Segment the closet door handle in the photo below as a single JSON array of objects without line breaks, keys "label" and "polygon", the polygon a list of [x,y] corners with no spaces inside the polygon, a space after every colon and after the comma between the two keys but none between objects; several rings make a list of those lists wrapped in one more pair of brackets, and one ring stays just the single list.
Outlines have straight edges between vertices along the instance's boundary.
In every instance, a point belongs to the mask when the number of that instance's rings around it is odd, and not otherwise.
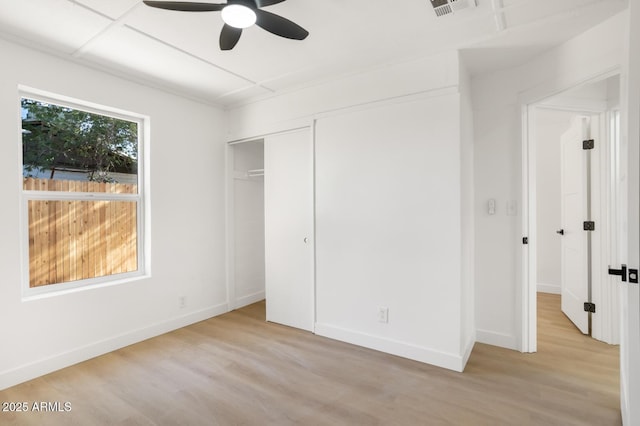
[{"label": "closet door handle", "polygon": [[303,240],[303,241],[306,245],[308,242],[308,237],[304,237]]},{"label": "closet door handle", "polygon": [[564,235],[564,231],[565,230],[561,229],[555,232],[558,234],[563,235]]}]

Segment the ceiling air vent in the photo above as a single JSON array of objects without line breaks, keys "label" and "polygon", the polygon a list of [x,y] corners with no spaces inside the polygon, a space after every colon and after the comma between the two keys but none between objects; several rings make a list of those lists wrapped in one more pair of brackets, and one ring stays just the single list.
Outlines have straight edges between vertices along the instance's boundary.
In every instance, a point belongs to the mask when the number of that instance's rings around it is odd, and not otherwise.
[{"label": "ceiling air vent", "polygon": [[470,8],[476,6],[476,0],[430,0],[436,14],[439,17],[454,13],[464,9]]}]

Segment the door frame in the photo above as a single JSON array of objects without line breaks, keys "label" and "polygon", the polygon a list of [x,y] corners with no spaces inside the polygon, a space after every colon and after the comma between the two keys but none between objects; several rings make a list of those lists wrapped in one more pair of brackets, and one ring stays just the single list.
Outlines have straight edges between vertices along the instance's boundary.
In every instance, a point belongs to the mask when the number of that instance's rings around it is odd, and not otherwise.
[{"label": "door frame", "polygon": [[[588,105],[566,106],[562,108],[549,102],[548,99],[572,89],[599,82],[614,76],[621,76],[621,71],[619,67],[615,68],[599,74],[580,82],[543,93],[538,91],[522,94],[520,98],[521,120],[521,150],[522,172],[521,180],[522,188],[522,236],[527,239],[527,243],[522,245],[521,270],[521,332],[520,351],[527,353],[537,352],[537,242],[535,237],[537,233],[536,211],[537,207],[536,168],[536,147],[533,125],[536,108],[547,107],[588,114],[603,114],[602,110]],[[601,200],[609,200],[610,185],[602,185],[602,179],[600,185]],[[606,312],[610,312],[613,307],[613,297],[602,298],[606,305]],[[609,259],[609,244],[602,244],[602,256]],[[602,156],[606,155],[607,150],[601,149],[598,161],[602,164]],[[601,133],[608,127],[607,123],[601,123]],[[609,233],[602,235],[602,241],[608,241]],[[606,231],[605,227],[601,227],[602,231]]]},{"label": "door frame", "polygon": [[[226,205],[225,212],[225,235],[226,271],[227,311],[232,311],[247,305],[247,299],[240,301],[237,296],[235,274],[235,259],[234,255],[235,251],[235,211],[234,207],[235,203],[234,184],[234,153],[233,149],[234,145],[250,142],[255,142],[262,141],[264,144],[269,136],[286,134],[305,130],[309,130],[311,134],[311,140],[313,153],[315,153],[314,134],[314,122],[306,125],[288,127],[282,130],[262,133],[256,135],[230,140],[225,143],[225,201]],[[314,231],[313,245],[314,257],[314,309],[313,316],[315,325],[315,228]],[[315,225],[315,190],[313,187],[313,196],[314,214],[313,219]],[[315,159],[313,160],[313,167],[315,167]],[[315,181],[315,168],[313,171]]]},{"label": "door frame", "polygon": [[[236,290],[235,267],[235,251],[236,247],[235,222],[235,215],[234,164],[234,146],[243,143],[256,143],[261,141],[264,143],[263,137],[252,137],[225,143],[225,165],[226,169],[225,196],[226,210],[225,208],[226,221],[225,233],[226,259],[226,279],[227,301],[227,310],[231,311],[255,302],[260,299],[260,295],[256,295],[253,299],[249,297],[242,300],[238,299]],[[264,294],[262,290],[262,299]]]}]

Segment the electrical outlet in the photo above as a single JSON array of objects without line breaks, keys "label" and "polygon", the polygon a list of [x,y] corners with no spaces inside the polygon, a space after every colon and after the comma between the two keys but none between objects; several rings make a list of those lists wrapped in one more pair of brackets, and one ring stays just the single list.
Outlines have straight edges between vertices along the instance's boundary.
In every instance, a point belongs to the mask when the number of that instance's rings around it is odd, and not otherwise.
[{"label": "electrical outlet", "polygon": [[186,307],[186,296],[180,296],[178,299],[178,305],[180,309],[182,309]]},{"label": "electrical outlet", "polygon": [[378,321],[382,323],[388,323],[388,319],[389,309],[386,307],[380,307],[378,311]]}]

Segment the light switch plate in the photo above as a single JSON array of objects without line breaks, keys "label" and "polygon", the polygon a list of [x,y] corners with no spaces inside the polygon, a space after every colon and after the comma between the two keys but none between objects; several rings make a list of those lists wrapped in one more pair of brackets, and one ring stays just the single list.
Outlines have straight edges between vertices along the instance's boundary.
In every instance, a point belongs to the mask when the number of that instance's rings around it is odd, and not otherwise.
[{"label": "light switch plate", "polygon": [[489,215],[495,215],[496,213],[496,200],[494,199],[489,199],[487,205],[487,210]]}]

